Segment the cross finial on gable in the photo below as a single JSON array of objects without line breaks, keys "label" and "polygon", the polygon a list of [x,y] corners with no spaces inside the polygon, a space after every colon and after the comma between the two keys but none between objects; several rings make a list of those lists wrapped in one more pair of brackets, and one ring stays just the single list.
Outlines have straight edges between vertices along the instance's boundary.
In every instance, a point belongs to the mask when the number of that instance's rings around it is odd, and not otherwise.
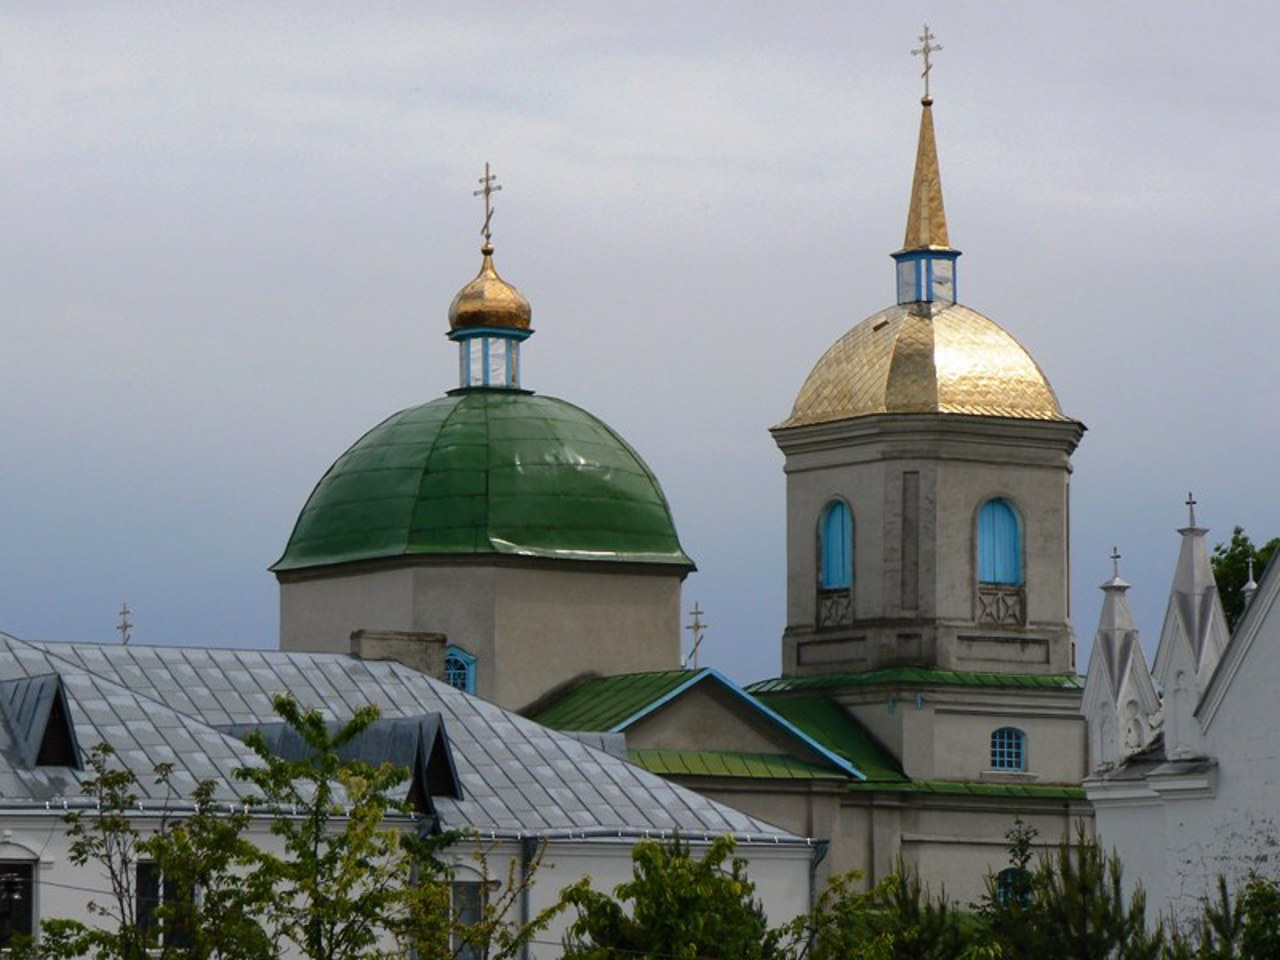
[{"label": "cross finial on gable", "polygon": [[1189,510],[1189,527],[1195,527],[1196,525],[1195,506],[1198,504],[1194,497],[1190,491],[1185,504]]},{"label": "cross finial on gable", "polygon": [[122,603],[122,608],[119,614],[120,618],[120,622],[116,629],[120,632],[122,645],[127,645],[131,638],[131,631],[133,624],[127,619],[131,612],[126,603]]},{"label": "cross finial on gable", "polygon": [[501,190],[501,185],[496,184],[496,176],[490,172],[490,164],[486,160],[484,176],[477,181],[482,185],[480,189],[473,191],[473,196],[484,196],[485,216],[481,232],[484,238],[486,247],[491,247],[491,220],[495,209],[491,202],[492,194]]},{"label": "cross finial on gable", "polygon": [[912,51],[912,56],[921,56],[923,64],[922,77],[925,83],[923,102],[927,104],[931,102],[929,83],[929,77],[932,67],[930,57],[932,53],[942,50],[942,46],[932,43],[936,38],[926,23],[919,38],[922,46]]},{"label": "cross finial on gable", "polygon": [[1110,558],[1113,563],[1113,577],[1119,578],[1118,563],[1122,556],[1119,552],[1117,547],[1113,545],[1113,549]]},{"label": "cross finial on gable", "polygon": [[685,628],[693,634],[691,650],[683,665],[687,667],[691,659],[693,669],[697,671],[699,649],[703,639],[706,624],[701,618],[704,614],[699,605],[695,600],[694,608],[690,611],[691,621]]}]

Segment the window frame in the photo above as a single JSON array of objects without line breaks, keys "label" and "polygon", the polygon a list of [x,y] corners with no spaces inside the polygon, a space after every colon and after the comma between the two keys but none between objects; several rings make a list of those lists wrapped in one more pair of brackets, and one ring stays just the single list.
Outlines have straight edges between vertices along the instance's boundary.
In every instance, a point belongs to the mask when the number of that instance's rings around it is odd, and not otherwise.
[{"label": "window frame", "polygon": [[1031,893],[1032,873],[1023,867],[1010,866],[998,872],[995,879],[995,891],[997,903],[1002,906],[1008,906],[1016,893],[1018,896],[1019,906],[1025,907],[1030,901]]},{"label": "window frame", "polygon": [[[177,902],[179,897],[176,885],[172,880],[166,879],[159,864],[151,860],[137,860],[134,864],[134,923],[143,936],[149,950],[160,950],[167,947],[177,950],[189,949],[192,945],[192,934],[173,919],[156,916],[168,904]],[[150,895],[144,898],[144,891],[148,891]]]},{"label": "window frame", "polygon": [[[817,537],[817,573],[818,589],[822,591],[851,591],[855,578],[855,535],[856,529],[854,513],[848,501],[841,497],[832,497],[825,502],[819,515]],[[831,536],[832,516],[839,511],[842,521],[836,537]],[[831,546],[833,539],[843,546],[843,557],[834,557]],[[829,573],[837,574],[829,577]]]},{"label": "window frame", "polygon": [[1022,729],[1006,725],[992,731],[989,743],[989,751],[990,769],[996,772],[1018,773],[1027,771],[1027,735]]},{"label": "window frame", "polygon": [[0,910],[0,951],[9,952],[14,936],[32,936],[36,929],[35,881],[35,862],[27,860],[0,860],[0,895],[6,905],[23,904],[18,909],[18,923],[13,922],[13,911]]},{"label": "window frame", "polygon": [[[466,693],[475,695],[476,690],[476,672],[477,658],[462,648],[454,645],[448,645],[445,650],[443,680],[449,685]],[[451,660],[461,664],[461,673],[464,679],[463,685],[456,684],[451,676],[455,673],[456,668],[450,666]]]},{"label": "window frame", "polygon": [[[1024,528],[1021,513],[1014,501],[1006,496],[996,495],[981,501],[975,516],[974,539],[975,580],[982,585],[1009,587],[1021,587],[1025,585]],[[1002,518],[1001,513],[1006,514],[1011,530],[994,529]],[[1002,551],[1000,541],[1011,536],[1013,541],[1011,547],[1006,544]],[[1015,565],[1012,574],[1001,568],[1009,564]]]},{"label": "window frame", "polygon": [[490,884],[482,879],[453,879],[450,883],[450,909],[453,926],[450,945],[453,960],[483,960],[484,952],[482,944],[467,944],[460,939],[459,932],[464,927],[472,927],[483,923],[488,902]]}]

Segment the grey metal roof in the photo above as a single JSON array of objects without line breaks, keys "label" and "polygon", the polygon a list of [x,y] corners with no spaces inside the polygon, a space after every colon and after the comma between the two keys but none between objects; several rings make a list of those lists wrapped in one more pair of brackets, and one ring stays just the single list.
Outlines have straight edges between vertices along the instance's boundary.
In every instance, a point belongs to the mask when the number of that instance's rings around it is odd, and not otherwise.
[{"label": "grey metal roof", "polygon": [[[215,727],[278,722],[270,699],[284,692],[333,720],[347,720],[358,708],[372,704],[387,718],[442,715],[462,788],[462,798],[435,797],[435,804],[444,826],[485,832],[620,835],[678,830],[688,835],[731,833],[773,842],[799,842],[801,838],[644,771],[612,753],[601,751],[474,697],[393,661],[363,661],[346,655],[247,650],[23,642],[0,634],[0,678],[58,672],[67,687],[80,744],[135,740],[125,761],[147,771],[159,759],[184,765],[190,758],[172,741],[176,738],[203,760],[193,779],[221,774],[256,759],[245,746]],[[0,770],[0,796],[9,794]]]}]

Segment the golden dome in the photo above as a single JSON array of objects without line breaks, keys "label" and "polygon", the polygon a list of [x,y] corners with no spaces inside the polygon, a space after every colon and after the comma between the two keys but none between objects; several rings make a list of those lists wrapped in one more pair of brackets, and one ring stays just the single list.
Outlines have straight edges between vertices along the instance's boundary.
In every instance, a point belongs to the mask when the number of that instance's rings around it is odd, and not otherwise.
[{"label": "golden dome", "polygon": [[492,327],[529,330],[531,322],[531,306],[528,300],[513,286],[504,281],[498,274],[492,262],[493,247],[487,244],[482,249],[483,261],[478,275],[457,293],[449,309],[450,330],[478,327]]},{"label": "golden dome", "polygon": [[958,304],[915,303],[890,307],[866,319],[840,338],[818,361],[799,392],[791,415],[780,427],[791,427],[878,414],[938,413],[1066,421],[1047,378],[1024,348],[1007,332],[985,316]]}]

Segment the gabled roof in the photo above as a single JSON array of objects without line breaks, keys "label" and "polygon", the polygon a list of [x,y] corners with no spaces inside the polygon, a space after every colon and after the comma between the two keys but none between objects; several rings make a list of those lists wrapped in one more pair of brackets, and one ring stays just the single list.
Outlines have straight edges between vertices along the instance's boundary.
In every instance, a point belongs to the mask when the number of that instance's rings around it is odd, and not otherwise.
[{"label": "gabled roof", "polygon": [[[690,836],[732,834],[745,842],[804,843],[802,838],[650,774],[619,757],[598,750],[392,661],[364,661],[345,655],[228,649],[28,643],[0,635],[0,677],[57,670],[67,683],[81,743],[95,743],[104,730],[125,729],[111,697],[119,696],[135,703],[146,738],[163,737],[168,723],[200,730],[210,744],[227,745],[233,767],[254,756],[243,743],[216,728],[230,725],[276,723],[272,695],[288,692],[305,708],[316,708],[328,719],[345,720],[361,707],[375,705],[385,719],[439,713],[448,732],[463,797],[433,797],[442,826],[499,835],[627,836],[676,830]],[[155,763],[152,756],[144,753],[127,761],[148,772]],[[182,751],[169,749],[162,758],[186,764]],[[183,747],[198,757],[203,741]],[[26,669],[22,665],[38,661],[44,670]],[[78,695],[78,683],[92,686]]]},{"label": "gabled roof", "polygon": [[754,779],[829,780],[844,782],[848,780],[847,775],[825,766],[806,762],[788,755],[705,750],[638,749],[629,751],[631,761],[652,773],[662,776],[700,776],[722,778]]},{"label": "gabled roof", "polygon": [[[407,798],[419,812],[435,815],[434,797],[462,798],[461,789],[442,721],[438,713],[414,717],[379,718],[336,751],[345,762],[357,761],[376,767],[387,762],[408,771]],[[271,753],[285,760],[303,760],[312,753],[296,729],[281,720],[273,723],[234,724],[220,729],[242,740],[252,733],[260,735]],[[338,734],[341,723],[330,722],[329,735]]]},{"label": "gabled roof", "polygon": [[630,721],[690,686],[709,671],[674,670],[623,674],[588,679],[532,717],[539,723],[561,731],[618,731],[628,725]]},{"label": "gabled roof", "polygon": [[0,679],[0,709],[12,737],[18,762],[27,768],[42,766],[61,766],[80,770],[82,766],[75,732],[70,722],[65,691],[58,676],[52,673],[39,676]]},{"label": "gabled roof", "polygon": [[852,715],[838,704],[823,697],[792,697],[770,697],[767,702],[770,707],[832,751],[847,759],[866,775],[867,782],[882,783],[908,780],[895,759]]},{"label": "gabled roof", "polygon": [[798,690],[868,686],[892,684],[926,686],[931,685],[1004,688],[1013,687],[1048,689],[1078,690],[1083,688],[1084,678],[1074,674],[1052,675],[1035,675],[956,671],[905,667],[860,672],[827,674],[810,676],[787,676],[763,680],[747,685],[746,691],[753,694],[762,694]]},{"label": "gabled roof", "polygon": [[866,775],[848,758],[837,753],[714,669],[705,668],[695,671],[668,671],[626,674],[589,679],[539,713],[535,718],[538,722],[556,729],[622,731],[699,685],[708,685],[726,693],[743,708],[795,742],[807,752],[816,753],[827,760],[840,772],[856,779],[863,779]]}]

